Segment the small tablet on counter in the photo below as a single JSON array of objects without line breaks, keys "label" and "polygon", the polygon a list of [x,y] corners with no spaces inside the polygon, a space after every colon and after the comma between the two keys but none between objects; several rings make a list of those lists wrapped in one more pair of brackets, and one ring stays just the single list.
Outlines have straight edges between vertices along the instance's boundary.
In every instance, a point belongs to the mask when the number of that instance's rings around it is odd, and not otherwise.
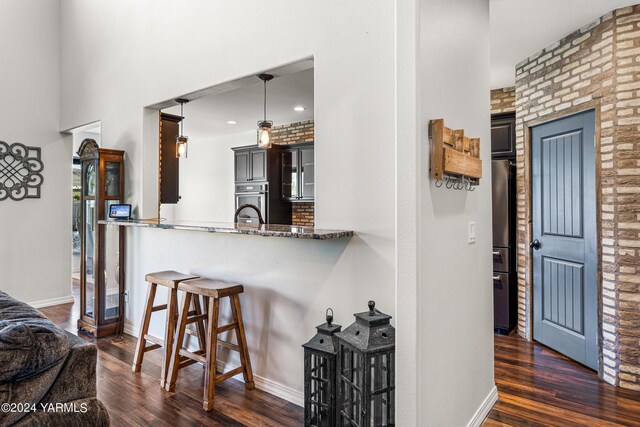
[{"label": "small tablet on counter", "polygon": [[114,204],[109,207],[109,218],[117,220],[129,220],[131,216],[131,204]]}]

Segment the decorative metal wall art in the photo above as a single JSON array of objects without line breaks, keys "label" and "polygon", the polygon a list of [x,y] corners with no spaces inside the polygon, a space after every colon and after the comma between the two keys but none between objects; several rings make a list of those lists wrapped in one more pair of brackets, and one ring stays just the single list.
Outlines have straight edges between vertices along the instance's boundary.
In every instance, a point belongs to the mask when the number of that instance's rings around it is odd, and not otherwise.
[{"label": "decorative metal wall art", "polygon": [[43,183],[44,179],[41,173],[44,167],[41,157],[41,149],[37,147],[29,147],[19,143],[14,143],[10,145],[4,141],[0,141],[0,201],[10,198],[17,201],[29,198],[40,198],[40,188]]}]

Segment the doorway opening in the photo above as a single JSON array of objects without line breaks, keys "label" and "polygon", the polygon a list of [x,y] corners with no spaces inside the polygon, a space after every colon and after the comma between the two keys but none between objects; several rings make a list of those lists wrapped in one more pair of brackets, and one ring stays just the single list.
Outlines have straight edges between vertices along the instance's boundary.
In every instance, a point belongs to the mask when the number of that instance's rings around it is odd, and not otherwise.
[{"label": "doorway opening", "polygon": [[[261,70],[260,75],[251,75],[177,97],[148,107],[159,112],[158,151],[158,217],[164,221],[192,221],[249,224],[256,225],[260,223],[309,227],[315,226],[315,153],[316,146],[314,112],[314,65],[312,59],[304,59],[280,67]],[[269,145],[258,144],[258,123],[271,122]],[[184,155],[179,155],[176,143],[179,137],[186,139]],[[265,81],[260,76],[272,77]]]}]

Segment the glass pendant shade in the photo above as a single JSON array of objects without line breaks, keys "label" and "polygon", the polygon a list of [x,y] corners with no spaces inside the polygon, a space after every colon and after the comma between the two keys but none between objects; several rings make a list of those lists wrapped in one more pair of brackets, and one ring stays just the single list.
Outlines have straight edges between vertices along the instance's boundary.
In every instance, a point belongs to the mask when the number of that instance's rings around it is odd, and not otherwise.
[{"label": "glass pendant shade", "polygon": [[272,122],[270,121],[261,121],[257,123],[259,128],[258,131],[258,146],[266,149],[270,148],[272,144],[271,140],[271,136]]},{"label": "glass pendant shade", "polygon": [[265,149],[269,149],[272,145],[271,134],[273,123],[273,121],[267,120],[267,82],[273,79],[273,75],[269,74],[260,74],[256,77],[263,81],[264,93],[264,102],[263,106],[264,112],[264,119],[258,122],[258,147]]},{"label": "glass pendant shade", "polygon": [[176,139],[176,158],[187,158],[187,148],[188,138],[189,137],[180,135]]},{"label": "glass pendant shade", "polygon": [[187,149],[188,137],[184,135],[184,104],[189,102],[189,100],[185,98],[177,98],[175,101],[180,104],[180,125],[179,134],[176,138],[176,158],[187,158]]}]

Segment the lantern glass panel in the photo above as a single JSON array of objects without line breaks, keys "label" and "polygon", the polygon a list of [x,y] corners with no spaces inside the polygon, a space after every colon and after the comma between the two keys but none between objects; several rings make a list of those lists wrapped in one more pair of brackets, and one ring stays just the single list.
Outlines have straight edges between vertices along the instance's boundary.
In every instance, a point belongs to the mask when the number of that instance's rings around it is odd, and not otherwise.
[{"label": "lantern glass panel", "polygon": [[392,371],[393,373],[393,354],[388,354],[387,353],[374,355],[369,357],[370,385],[370,391],[371,399],[369,403],[370,422],[370,426],[388,426],[392,424],[394,419],[393,408],[393,401],[394,397]]},{"label": "lantern glass panel", "polygon": [[331,403],[331,396],[329,392],[329,376],[330,364],[328,358],[317,354],[312,354],[310,360],[310,372],[311,376],[310,380],[310,426],[326,427],[331,425],[331,423],[329,407]]},{"label": "lantern glass panel", "polygon": [[339,404],[340,416],[340,425],[346,426],[357,425],[361,425],[363,380],[364,374],[364,357],[349,347],[343,345],[340,350],[341,354],[340,360],[341,360],[340,396],[342,396],[342,400]]}]

